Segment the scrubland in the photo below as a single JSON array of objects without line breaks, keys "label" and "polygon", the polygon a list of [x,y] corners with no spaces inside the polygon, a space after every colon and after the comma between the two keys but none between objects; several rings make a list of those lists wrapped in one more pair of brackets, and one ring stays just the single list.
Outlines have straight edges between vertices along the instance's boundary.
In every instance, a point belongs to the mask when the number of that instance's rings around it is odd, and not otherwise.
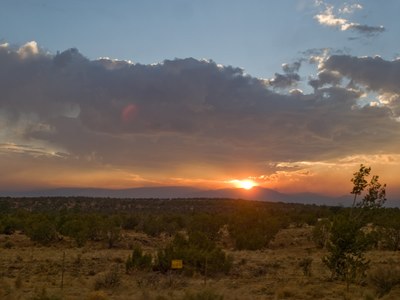
[{"label": "scrubland", "polygon": [[[363,278],[349,283],[333,277],[331,271],[322,260],[328,255],[328,249],[323,244],[329,240],[329,232],[320,231],[322,222],[346,209],[308,205],[253,202],[238,200],[206,199],[154,200],[85,199],[70,198],[50,199],[7,199],[0,200],[0,299],[205,299],[400,299],[400,259],[397,243],[393,249],[395,224],[383,226],[382,219],[397,219],[397,209],[382,210],[377,217],[371,217],[364,230],[368,232],[371,241],[365,255],[370,264]],[[171,270],[170,259],[183,259],[183,269]],[[394,235],[388,237],[388,227]]]}]

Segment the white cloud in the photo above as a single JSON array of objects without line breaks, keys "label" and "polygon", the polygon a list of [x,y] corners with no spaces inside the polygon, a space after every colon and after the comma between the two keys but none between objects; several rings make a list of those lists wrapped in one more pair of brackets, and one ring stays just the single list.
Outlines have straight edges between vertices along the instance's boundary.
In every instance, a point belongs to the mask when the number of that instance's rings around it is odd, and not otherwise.
[{"label": "white cloud", "polygon": [[[336,15],[334,10],[334,6],[323,2],[324,1],[319,1],[315,3],[319,7],[323,5],[324,9],[313,17],[322,25],[339,28],[342,31],[347,31],[349,30],[354,31],[366,37],[370,37],[381,33],[385,31],[385,29],[382,25],[380,26],[373,26],[352,22],[344,17],[340,17]],[[350,5],[346,4],[338,10],[338,14],[352,14],[356,10],[362,9],[362,6],[359,4],[354,4]]]},{"label": "white cloud", "polygon": [[[37,55],[39,52],[38,46],[36,42],[34,41],[30,41],[32,42],[29,42],[20,47],[17,52],[20,56],[20,57],[24,59],[27,58]],[[6,48],[8,45],[9,44],[6,44]]]},{"label": "white cloud", "polygon": [[341,8],[338,9],[339,13],[344,14],[351,14],[355,12],[357,10],[362,10],[363,8],[363,6],[361,4],[357,3],[349,4],[345,3]]}]

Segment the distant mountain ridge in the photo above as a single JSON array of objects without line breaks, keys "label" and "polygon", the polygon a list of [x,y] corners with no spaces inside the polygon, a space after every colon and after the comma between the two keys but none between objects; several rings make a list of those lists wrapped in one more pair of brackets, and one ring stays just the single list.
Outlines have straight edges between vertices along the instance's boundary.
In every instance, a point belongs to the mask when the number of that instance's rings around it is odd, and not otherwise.
[{"label": "distant mountain ridge", "polygon": [[0,191],[0,196],[21,197],[74,197],[72,196],[111,198],[208,198],[225,198],[277,202],[313,204],[324,205],[341,205],[346,206],[351,203],[351,195],[339,197],[332,197],[311,193],[302,193],[288,194],[279,192],[271,189],[259,187],[254,187],[249,190],[238,188],[230,188],[210,190],[204,190],[192,187],[172,186],[166,186],[162,187],[144,187],[124,189],[81,188],[63,188],[13,192],[5,192]]}]

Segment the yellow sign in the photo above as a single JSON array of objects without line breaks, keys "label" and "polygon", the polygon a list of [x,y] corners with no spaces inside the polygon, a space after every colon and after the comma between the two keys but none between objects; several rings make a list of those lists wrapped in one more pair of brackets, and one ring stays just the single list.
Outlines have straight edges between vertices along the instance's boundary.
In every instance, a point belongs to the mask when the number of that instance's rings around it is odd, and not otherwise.
[{"label": "yellow sign", "polygon": [[182,260],[174,259],[176,260],[172,260],[171,263],[171,269],[182,269],[183,267],[183,262]]}]

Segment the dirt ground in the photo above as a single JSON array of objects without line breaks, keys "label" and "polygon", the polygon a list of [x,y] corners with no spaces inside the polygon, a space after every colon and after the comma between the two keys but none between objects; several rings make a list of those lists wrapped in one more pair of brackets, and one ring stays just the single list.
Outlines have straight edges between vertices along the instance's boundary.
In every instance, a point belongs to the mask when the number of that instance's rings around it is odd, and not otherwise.
[{"label": "dirt ground", "polygon": [[[330,280],[330,272],[322,262],[322,258],[326,253],[322,249],[317,249],[311,239],[311,227],[291,228],[280,231],[268,249],[260,251],[236,251],[225,249],[234,259],[234,265],[229,275],[216,278],[208,278],[198,275],[188,277],[171,272],[167,275],[151,272],[137,272],[125,274],[125,261],[132,251],[132,245],[140,244],[146,253],[154,253],[167,242],[168,237],[150,238],[144,234],[126,230],[116,248],[110,249],[103,243],[88,243],[82,248],[75,247],[72,241],[65,238],[49,247],[41,246],[32,242],[24,235],[18,232],[12,235],[0,235],[0,299],[159,299],[222,299],[215,296],[221,295],[225,300],[242,299],[363,299],[367,300],[378,299],[374,287],[367,283],[363,286],[351,285],[348,291],[344,282]],[[372,251],[366,255],[371,261],[371,270],[380,266],[389,268],[400,263],[400,256],[398,252],[386,251]],[[121,279],[114,287],[104,288],[97,286],[110,273]],[[400,299],[400,289],[398,286],[381,299]],[[310,274],[304,274],[304,269],[298,264],[306,259],[311,260]]]}]

